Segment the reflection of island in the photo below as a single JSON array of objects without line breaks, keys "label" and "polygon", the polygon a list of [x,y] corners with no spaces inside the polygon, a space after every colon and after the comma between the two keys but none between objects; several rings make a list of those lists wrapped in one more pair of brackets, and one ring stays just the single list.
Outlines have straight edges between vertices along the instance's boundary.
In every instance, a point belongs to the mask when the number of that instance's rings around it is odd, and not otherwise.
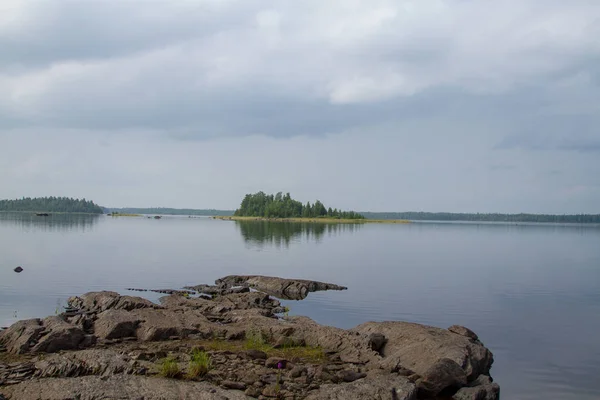
[{"label": "reflection of island", "polygon": [[33,213],[17,212],[0,212],[0,225],[12,225],[17,226],[24,230],[32,228],[43,231],[87,231],[96,223],[101,216],[94,214],[51,214],[42,218]]},{"label": "reflection of island", "polygon": [[363,226],[360,224],[336,224],[314,223],[279,222],[263,221],[235,221],[240,230],[240,232],[246,242],[262,246],[269,245],[279,247],[284,246],[289,247],[290,242],[301,240],[304,236],[306,241],[320,241],[325,234],[329,236],[343,232],[351,232]]}]

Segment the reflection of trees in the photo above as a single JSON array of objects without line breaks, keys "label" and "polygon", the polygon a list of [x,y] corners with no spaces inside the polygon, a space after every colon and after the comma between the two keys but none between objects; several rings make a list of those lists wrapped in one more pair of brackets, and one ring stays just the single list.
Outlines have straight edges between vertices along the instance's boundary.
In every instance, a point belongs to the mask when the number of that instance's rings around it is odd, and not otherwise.
[{"label": "reflection of trees", "polygon": [[93,214],[53,214],[47,217],[37,216],[32,213],[8,212],[0,212],[0,224],[17,226],[24,230],[32,229],[51,232],[56,231],[80,231],[84,232],[90,229],[98,220],[101,216]]},{"label": "reflection of trees", "polygon": [[259,221],[235,221],[245,242],[262,246],[289,247],[291,242],[300,241],[303,237],[307,241],[312,241],[319,242],[325,234],[331,236],[343,232],[351,232],[359,228],[362,224],[337,224],[315,223],[281,222]]}]

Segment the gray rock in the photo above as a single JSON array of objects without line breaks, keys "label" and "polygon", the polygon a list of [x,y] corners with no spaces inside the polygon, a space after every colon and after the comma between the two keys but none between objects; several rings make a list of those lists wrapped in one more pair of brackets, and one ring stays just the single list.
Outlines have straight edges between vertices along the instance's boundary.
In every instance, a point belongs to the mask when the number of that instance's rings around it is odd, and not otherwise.
[{"label": "gray rock", "polygon": [[6,347],[7,351],[16,354],[22,354],[32,352],[56,352],[62,350],[78,349],[84,343],[85,333],[81,328],[70,324],[57,316],[52,316],[43,320],[35,319],[19,321],[7,329],[0,332],[0,344]]},{"label": "gray rock", "polygon": [[373,333],[369,335],[369,347],[374,351],[380,353],[387,341],[386,337],[383,334],[379,333]]},{"label": "gray rock", "polygon": [[307,372],[307,368],[305,366],[297,365],[298,366],[294,366],[290,372],[289,375],[291,378],[297,378],[306,373]]},{"label": "gray rock", "polygon": [[242,391],[246,390],[247,386],[243,383],[241,382],[237,382],[229,380],[224,380],[226,381],[221,382],[221,386],[227,389],[241,390]]},{"label": "gray rock", "polygon": [[395,375],[382,375],[371,378],[363,379],[351,383],[331,384],[322,385],[318,390],[311,391],[305,400],[338,400],[361,399],[382,399],[405,400],[416,400],[417,392],[416,387],[405,378]]},{"label": "gray rock", "polygon": [[35,345],[43,332],[44,328],[40,319],[30,319],[16,322],[7,329],[0,331],[0,344],[6,348],[8,352],[15,354],[23,354],[29,352],[31,348]]},{"label": "gray rock", "polygon": [[418,374],[423,376],[427,370],[439,360],[446,358],[452,360],[460,366],[466,374],[468,381],[472,381],[480,375],[488,375],[493,361],[493,354],[479,342],[474,342],[471,338],[456,334],[444,329],[412,323],[396,321],[392,322],[369,322],[358,326],[352,330],[365,335],[373,333],[380,333],[386,335],[387,343],[382,352],[381,366],[389,370],[395,369],[399,365]]},{"label": "gray rock", "polygon": [[365,378],[368,375],[365,373],[361,373],[351,370],[342,370],[337,373],[337,375],[340,379],[341,381],[346,382],[353,382],[359,379]]},{"label": "gray rock", "polygon": [[128,337],[136,336],[138,327],[142,321],[136,314],[123,310],[116,310],[112,309],[100,313],[94,325],[94,332],[97,337],[101,339],[118,339]]},{"label": "gray rock", "polygon": [[454,400],[500,400],[500,387],[496,383],[492,383],[494,384],[484,386],[468,387],[461,388],[453,397]]},{"label": "gray rock", "polygon": [[245,352],[245,353],[249,358],[254,359],[265,360],[267,359],[267,355],[265,352],[258,350],[254,349],[250,349]]},{"label": "gray rock", "polygon": [[448,328],[448,331],[467,337],[477,341],[478,340],[478,336],[471,330],[463,326],[457,325],[453,325]]},{"label": "gray rock", "polygon": [[268,368],[285,369],[288,362],[287,360],[282,358],[276,357],[269,357],[265,362],[265,366]]},{"label": "gray rock", "polygon": [[467,378],[463,369],[452,360],[445,358],[440,360],[429,368],[422,376],[421,380],[418,384],[419,393],[423,393],[423,397],[446,396],[451,396],[461,388],[467,385]]},{"label": "gray rock", "polygon": [[327,290],[345,290],[348,288],[338,285],[315,281],[296,279],[287,279],[274,277],[254,275],[248,276],[232,275],[218,279],[215,283],[221,287],[226,288],[243,285],[247,285],[253,288],[283,299],[291,299],[298,300],[303,299],[311,292]]},{"label": "gray rock", "polygon": [[14,399],[38,399],[57,400],[74,399],[85,400],[108,399],[181,400],[245,400],[246,396],[241,391],[221,389],[205,382],[196,382],[148,377],[118,375],[106,377],[90,376],[75,378],[65,378],[39,379],[27,381],[15,385],[2,388],[3,394]]},{"label": "gray rock", "polygon": [[31,348],[31,352],[35,353],[40,352],[52,353],[64,350],[71,350],[79,348],[85,337],[85,332],[80,328],[71,324],[54,315],[43,320],[44,330],[43,334],[38,340],[36,344]]}]

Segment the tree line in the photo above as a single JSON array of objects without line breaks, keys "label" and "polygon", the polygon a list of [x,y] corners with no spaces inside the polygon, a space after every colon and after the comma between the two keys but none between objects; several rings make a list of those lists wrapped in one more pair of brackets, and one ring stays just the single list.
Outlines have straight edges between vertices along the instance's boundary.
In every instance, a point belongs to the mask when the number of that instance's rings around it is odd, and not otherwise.
[{"label": "tree line", "polygon": [[440,212],[436,213],[432,212],[365,212],[365,217],[371,219],[394,219],[437,221],[452,221],[495,222],[517,222],[540,223],[600,223],[600,215],[596,214],[583,214],[563,215],[541,214],[529,214],[525,213],[517,214],[485,213],[454,213]]},{"label": "tree line", "polygon": [[52,197],[29,198],[24,197],[20,199],[10,200],[0,200],[0,211],[25,212],[53,212],[76,213],[82,213],[103,214],[103,209],[92,201],[84,199],[76,199],[64,197]]},{"label": "tree line", "polygon": [[242,201],[239,209],[235,211],[234,216],[243,216],[273,218],[320,218],[355,219],[364,219],[364,215],[351,211],[344,211],[336,209],[326,208],[324,204],[318,200],[312,204],[308,202],[305,204],[291,198],[290,193],[283,195],[282,191],[274,195],[268,195],[261,191],[254,194],[247,194]]}]

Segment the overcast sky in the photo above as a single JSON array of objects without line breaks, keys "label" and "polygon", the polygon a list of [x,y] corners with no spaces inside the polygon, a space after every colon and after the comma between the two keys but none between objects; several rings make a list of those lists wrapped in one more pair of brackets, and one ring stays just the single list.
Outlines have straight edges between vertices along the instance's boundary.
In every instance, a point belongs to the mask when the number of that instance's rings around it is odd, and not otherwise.
[{"label": "overcast sky", "polygon": [[271,0],[67,1],[1,0],[0,5],[0,198],[54,195],[85,197],[105,206],[154,206],[235,209],[245,193],[288,191],[300,201],[319,199],[330,206],[367,211],[406,211],[600,213],[600,1],[596,0]]}]

